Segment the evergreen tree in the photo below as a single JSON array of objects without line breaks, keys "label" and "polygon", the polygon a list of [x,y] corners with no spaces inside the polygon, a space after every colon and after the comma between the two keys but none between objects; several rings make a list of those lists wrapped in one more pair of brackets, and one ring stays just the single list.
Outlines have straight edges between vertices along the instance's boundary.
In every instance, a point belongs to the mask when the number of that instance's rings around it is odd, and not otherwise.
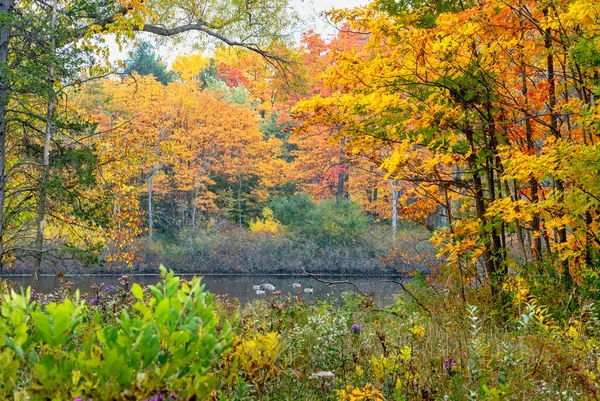
[{"label": "evergreen tree", "polygon": [[145,41],[141,41],[134,51],[130,52],[129,56],[130,58],[126,63],[125,73],[129,73],[136,72],[143,76],[152,75],[160,82],[165,85],[175,80],[175,73],[166,70],[167,66],[160,56],[156,54],[155,49],[150,42]]}]

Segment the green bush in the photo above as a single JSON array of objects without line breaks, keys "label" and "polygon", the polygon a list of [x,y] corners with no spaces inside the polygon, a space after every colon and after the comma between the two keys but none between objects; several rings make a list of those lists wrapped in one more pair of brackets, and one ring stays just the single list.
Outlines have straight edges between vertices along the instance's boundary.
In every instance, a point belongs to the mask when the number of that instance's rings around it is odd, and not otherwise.
[{"label": "green bush", "polygon": [[274,218],[286,226],[291,227],[299,227],[303,226],[307,213],[315,208],[315,203],[309,195],[305,194],[297,194],[288,197],[278,198],[273,201],[271,209],[273,210]]},{"label": "green bush", "polygon": [[143,399],[160,395],[186,399],[195,396],[202,400],[218,383],[210,368],[231,343],[231,332],[227,323],[221,326],[214,309],[212,295],[205,293],[198,278],[187,284],[161,267],[162,281],[145,292],[139,285],[134,284],[130,294],[124,294],[120,303],[113,304],[111,311],[97,307],[99,297],[88,304],[76,293],[72,299],[44,304],[36,301],[37,297],[30,289],[21,294],[6,289],[2,291],[2,315],[0,319],[0,337],[3,341],[0,348],[0,399],[65,400],[81,397],[85,399]]},{"label": "green bush", "polygon": [[356,243],[361,235],[365,234],[369,229],[369,219],[366,213],[356,203],[345,199],[337,201],[333,199],[322,200],[315,208],[309,210],[301,228],[302,232],[307,236],[315,238],[322,245],[352,245]]},{"label": "green bush", "polygon": [[317,204],[308,195],[301,194],[275,200],[272,207],[274,218],[285,226],[297,229],[298,233],[307,238],[315,240],[322,246],[341,245],[354,245],[360,236],[367,232],[369,228],[369,217],[357,204],[347,199],[338,200],[332,199],[326,199]]}]

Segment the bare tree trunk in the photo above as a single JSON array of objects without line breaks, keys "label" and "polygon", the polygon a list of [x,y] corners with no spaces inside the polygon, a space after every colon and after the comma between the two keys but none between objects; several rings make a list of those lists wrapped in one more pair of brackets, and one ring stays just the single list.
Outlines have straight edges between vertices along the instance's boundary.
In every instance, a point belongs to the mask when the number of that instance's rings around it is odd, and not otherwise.
[{"label": "bare tree trunk", "polygon": [[196,187],[194,191],[193,200],[194,203],[192,207],[191,226],[193,230],[196,226],[196,222],[197,204],[199,200],[200,187]]},{"label": "bare tree trunk", "polygon": [[[51,143],[54,133],[53,118],[54,120],[54,110],[56,102],[56,94],[54,90],[55,76],[55,67],[53,63],[49,64],[48,78],[49,91],[48,96],[45,133],[45,140],[43,154],[43,162],[42,166],[43,172],[40,187],[38,206],[38,212],[36,220],[37,233],[36,231],[35,249],[34,268],[32,282],[32,286],[36,289],[39,282],[39,275],[43,258],[44,232],[46,217],[47,189],[47,185],[50,175],[50,149]],[[54,31],[56,23],[57,5],[57,0],[53,1],[51,20],[51,33],[54,37]],[[50,52],[53,57],[55,53],[55,40],[52,36]]]},{"label": "bare tree trunk", "polygon": [[157,171],[159,167],[156,165],[154,165],[148,182],[148,209],[149,239],[151,241],[153,240],[154,228],[154,222],[153,199],[153,182]]},{"label": "bare tree trunk", "polygon": [[[5,248],[4,247],[4,210],[5,188],[5,170],[6,156],[5,152],[6,142],[6,107],[8,103],[8,76],[7,71],[8,65],[8,61],[10,30],[7,22],[4,22],[4,24],[0,29],[0,271],[2,273]],[[0,0],[0,18],[4,21],[9,21],[9,17],[12,12],[12,0]]]},{"label": "bare tree trunk", "polygon": [[391,190],[392,198],[392,237],[395,242],[397,235],[397,231],[398,209],[398,201],[400,192],[398,188],[398,183],[394,179],[390,178],[389,181]]},{"label": "bare tree trunk", "polygon": [[[526,142],[528,152],[535,152],[535,145],[533,139],[533,131],[531,121],[531,114],[529,108],[529,101],[527,75],[527,66],[524,61],[521,61],[521,91],[524,101],[523,111],[525,124]],[[531,251],[533,260],[534,259],[541,263],[542,257],[542,244],[540,234],[540,218],[538,213],[534,212],[532,217],[531,226],[531,230],[534,237],[532,244],[530,231],[526,232],[528,240],[528,247]],[[539,201],[538,192],[538,182],[532,174],[529,181],[531,203],[535,204]],[[514,182],[514,196],[515,200],[519,200],[517,190],[518,186],[516,180]],[[521,52],[523,51],[523,46],[521,43],[518,47]],[[524,33],[521,33],[521,41],[524,41]],[[523,23],[520,21],[520,28],[523,29]],[[541,264],[538,262],[538,268],[541,268]],[[527,261],[527,257],[525,253],[525,261]],[[523,57],[522,53],[520,56]]]},{"label": "bare tree trunk", "polygon": [[242,212],[241,195],[243,184],[240,168],[238,166],[238,191],[237,196],[238,216],[238,224],[241,228],[242,224]]}]

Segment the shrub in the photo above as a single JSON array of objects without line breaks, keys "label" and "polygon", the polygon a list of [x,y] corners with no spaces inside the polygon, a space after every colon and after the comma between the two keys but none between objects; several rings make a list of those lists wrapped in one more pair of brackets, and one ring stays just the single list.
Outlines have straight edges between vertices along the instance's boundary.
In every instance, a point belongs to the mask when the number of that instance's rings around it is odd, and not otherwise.
[{"label": "shrub", "polygon": [[315,238],[321,245],[354,245],[360,237],[369,230],[369,219],[366,213],[356,203],[345,199],[337,201],[333,199],[322,200],[315,208],[308,211],[302,229],[305,235]]},{"label": "shrub", "polygon": [[219,321],[215,312],[212,296],[204,292],[198,278],[187,284],[161,267],[162,281],[145,293],[139,285],[134,284],[119,317],[111,319],[97,306],[98,302],[87,304],[76,293],[73,298],[44,305],[37,302],[30,289],[20,295],[12,290],[3,292],[0,338],[4,339],[0,349],[0,399],[66,400],[78,397],[85,399],[141,399],[158,396],[185,399],[195,396],[202,400],[218,383],[210,368],[232,341],[228,323],[218,328]]},{"label": "shrub", "polygon": [[308,196],[304,194],[274,200],[273,209],[274,218],[286,226],[295,228],[302,237],[316,240],[321,246],[338,245],[354,245],[360,236],[367,232],[369,228],[369,219],[367,214],[355,203],[347,199],[336,200],[332,199],[326,199],[317,204]]},{"label": "shrub", "polygon": [[309,195],[303,194],[298,194],[287,197],[274,199],[272,207],[274,218],[286,226],[295,228],[303,226],[308,212],[315,208],[315,203]]},{"label": "shrub", "polygon": [[249,228],[252,233],[269,233],[273,235],[279,235],[283,232],[283,228],[280,222],[274,219],[272,210],[268,208],[264,208],[262,214],[263,218],[261,220],[260,218],[254,219],[250,222]]}]

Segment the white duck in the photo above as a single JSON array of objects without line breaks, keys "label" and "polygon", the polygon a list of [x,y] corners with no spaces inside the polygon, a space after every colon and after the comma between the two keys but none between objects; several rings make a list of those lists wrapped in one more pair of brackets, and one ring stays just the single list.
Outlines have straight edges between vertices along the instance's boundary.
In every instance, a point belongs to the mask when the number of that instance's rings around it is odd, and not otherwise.
[{"label": "white duck", "polygon": [[313,289],[312,286],[310,287],[304,288],[303,292],[304,291],[306,293],[313,293]]},{"label": "white duck", "polygon": [[293,288],[297,288],[298,289],[302,287],[301,282],[302,281],[297,281],[299,282],[295,282],[292,284]]}]

